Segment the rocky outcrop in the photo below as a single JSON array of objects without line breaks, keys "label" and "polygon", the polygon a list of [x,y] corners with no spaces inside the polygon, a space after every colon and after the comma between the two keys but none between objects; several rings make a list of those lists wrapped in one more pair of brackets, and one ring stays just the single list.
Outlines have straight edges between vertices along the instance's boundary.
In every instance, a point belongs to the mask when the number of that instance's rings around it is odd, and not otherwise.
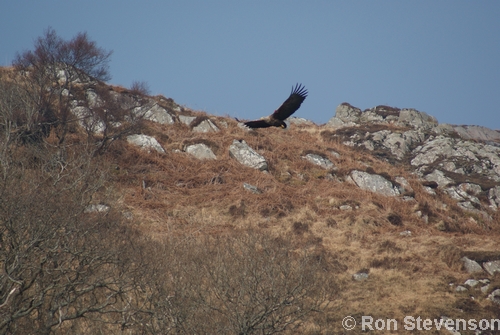
[{"label": "rocky outcrop", "polygon": [[[337,107],[335,116],[330,119],[325,128],[333,130],[333,136],[339,138],[345,145],[362,148],[395,164],[409,164],[424,183],[434,183],[452,198],[458,201],[458,205],[467,211],[475,212],[490,209],[496,210],[500,205],[500,132],[479,126],[456,126],[438,123],[434,117],[414,109],[401,109],[384,106],[379,106],[363,111],[344,102]],[[359,182],[367,180],[367,176],[356,171],[355,175]],[[374,184],[370,186],[364,185],[365,189],[375,189]],[[427,188],[429,193],[436,194],[433,189]],[[386,190],[390,190],[389,184],[381,182],[387,186]],[[388,195],[392,191],[385,191]]]},{"label": "rocky outcrop", "polygon": [[423,141],[425,137],[421,131],[411,130],[400,132],[392,132],[388,130],[382,130],[373,133],[363,144],[369,150],[373,151],[377,148],[380,148],[388,150],[399,160],[403,159],[413,146]]},{"label": "rocky outcrop", "polygon": [[397,122],[400,124],[410,126],[413,128],[417,128],[423,130],[428,130],[433,128],[438,125],[437,121],[434,117],[430,116],[424,112],[420,112],[414,109],[404,109],[399,112],[399,116]]},{"label": "rocky outcrop", "polygon": [[326,127],[336,128],[340,128],[354,126],[358,123],[362,111],[358,108],[354,107],[347,103],[343,103],[337,107],[335,116],[330,119],[326,125]]},{"label": "rocky outcrop", "polygon": [[462,175],[479,174],[493,181],[500,182],[500,147],[493,146],[487,144],[446,137],[440,135],[435,137],[431,137],[421,145],[416,148],[412,153],[413,159],[409,162],[420,171],[424,171],[430,166],[437,166],[447,171]]},{"label": "rocky outcrop", "polygon": [[[440,135],[430,138],[412,152],[413,158],[409,163],[416,168],[417,174],[430,181],[434,181],[453,198],[458,201],[460,206],[469,211],[480,210],[484,208],[496,209],[498,196],[497,192],[498,188],[495,184],[500,183],[500,147],[490,145],[474,141],[451,138]],[[480,197],[489,200],[481,204]]]},{"label": "rocky outcrop", "polygon": [[492,142],[490,141],[496,142],[500,141],[500,131],[490,129],[485,127],[479,126],[475,126],[452,126],[455,131],[464,139],[476,140],[481,141],[488,142]]}]

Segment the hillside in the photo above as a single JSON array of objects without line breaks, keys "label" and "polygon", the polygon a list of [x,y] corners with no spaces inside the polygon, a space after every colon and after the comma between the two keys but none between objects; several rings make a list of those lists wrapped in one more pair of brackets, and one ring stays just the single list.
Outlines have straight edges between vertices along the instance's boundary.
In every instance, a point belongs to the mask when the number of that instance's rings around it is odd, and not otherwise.
[{"label": "hillside", "polygon": [[[381,106],[362,111],[346,103],[340,104],[326,125],[317,125],[305,119],[291,118],[288,130],[274,128],[249,130],[230,117],[220,117],[178,105],[173,99],[105,84],[88,78],[75,83],[59,101],[65,101],[72,121],[62,133],[61,122],[42,133],[19,131],[4,124],[3,132],[18,136],[16,141],[2,137],[3,197],[23,200],[26,194],[35,197],[22,182],[29,176],[39,185],[54,184],[70,175],[82,188],[60,199],[61,188],[40,199],[55,199],[50,218],[57,216],[61,202],[79,201],[85,211],[64,220],[63,227],[76,216],[91,226],[111,219],[119,225],[108,231],[103,222],[94,238],[99,248],[114,247],[119,255],[141,254],[144,267],[129,273],[131,285],[126,292],[130,306],[149,300],[148,314],[156,321],[139,321],[139,307],[134,314],[122,306],[129,318],[96,327],[89,318],[75,318],[49,327],[51,333],[99,331],[106,333],[210,333],[216,323],[232,324],[215,332],[235,334],[230,310],[244,307],[222,297],[233,293],[214,291],[200,302],[186,289],[175,291],[179,283],[191,283],[189,287],[220,287],[229,289],[252,276],[253,272],[279,263],[280,270],[264,281],[266,288],[274,275],[285,281],[304,269],[316,275],[305,282],[313,287],[296,311],[286,310],[265,328],[299,334],[343,334],[342,319],[351,315],[359,324],[350,334],[361,333],[361,316],[399,320],[399,333],[404,333],[404,317],[492,320],[500,315],[500,212],[500,133],[487,128],[439,124],[433,117],[415,110]],[[0,308],[8,308],[23,284],[10,284],[5,270],[1,275]],[[144,298],[134,290],[140,287],[152,297],[179,297],[179,308]],[[270,263],[262,263],[241,245],[259,250],[273,250]],[[294,316],[320,293],[325,296],[307,315]],[[3,93],[11,89],[12,69],[2,69]],[[1,116],[7,120],[7,109],[20,112],[4,95]],[[3,226],[1,243],[7,250],[13,235]],[[280,272],[287,262],[301,264],[300,271]],[[224,304],[214,308],[209,302],[220,295]],[[42,323],[41,316],[34,311],[27,316]],[[11,205],[2,207],[4,221],[10,212]],[[464,256],[479,268],[472,273]],[[271,333],[255,326],[249,333]],[[475,286],[463,284],[469,279],[480,280]],[[5,266],[10,262],[6,252],[0,262]],[[30,329],[26,324],[5,332]],[[206,327],[187,322],[193,317]],[[56,324],[63,312],[53,312]],[[20,187],[19,196],[13,197],[10,192]],[[43,206],[32,215],[45,215]],[[266,305],[259,297],[255,306]],[[283,305],[296,307],[290,299]],[[37,175],[50,176],[38,182]],[[254,264],[253,271],[241,265]],[[200,276],[200,282],[185,279]],[[229,271],[222,264],[235,265]],[[135,269],[138,259],[128,265]],[[68,307],[67,315],[78,307]],[[49,225],[52,219],[38,223]]]},{"label": "hillside", "polygon": [[[225,234],[250,229],[264,235],[294,240],[297,249],[323,256],[329,273],[337,280],[339,291],[331,309],[322,315],[315,331],[340,331],[342,317],[351,315],[358,319],[363,315],[401,320],[407,315],[435,318],[489,319],[499,317],[499,306],[487,298],[499,286],[498,277],[484,272],[468,274],[461,259],[464,255],[480,263],[499,260],[498,242],[500,217],[496,208],[500,205],[500,148],[498,135],[487,142],[461,134],[456,129],[470,128],[440,125],[431,117],[413,110],[402,112],[396,108],[379,107],[359,113],[359,119],[373,115],[365,121],[352,120],[346,125],[330,125],[356,108],[342,103],[330,124],[320,126],[293,118],[288,131],[274,129],[244,130],[230,117],[216,117],[177,106],[177,110],[164,106],[174,123],[166,125],[150,123],[141,132],[157,139],[166,153],[147,152],[125,144],[122,150],[114,153],[122,204],[140,221],[140,231],[158,238],[172,234]],[[244,141],[268,163],[265,171],[244,166],[231,155],[230,148],[235,140]],[[190,145],[204,143],[215,155],[216,159],[199,159],[188,153]],[[470,278],[493,281],[489,286],[470,288],[462,284]],[[196,126],[209,120],[215,125],[206,132],[196,131]],[[368,280],[357,282],[352,276],[359,272],[369,273]],[[369,178],[379,175],[390,184],[379,186]],[[316,155],[316,160],[328,160],[323,166],[307,160],[306,155]],[[185,115],[196,117],[190,124],[183,122]],[[387,197],[384,187],[396,190]],[[468,288],[463,292],[455,291],[459,285]],[[257,188],[258,194],[247,188],[248,184]],[[356,179],[353,171],[366,173]],[[156,97],[160,106],[164,99]]]}]

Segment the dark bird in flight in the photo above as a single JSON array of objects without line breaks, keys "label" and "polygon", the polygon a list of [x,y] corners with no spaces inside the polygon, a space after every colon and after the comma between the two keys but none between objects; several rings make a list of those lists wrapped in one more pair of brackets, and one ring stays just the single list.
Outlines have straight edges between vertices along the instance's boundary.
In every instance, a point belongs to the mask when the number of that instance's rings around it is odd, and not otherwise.
[{"label": "dark bird in flight", "polygon": [[291,93],[287,100],[277,109],[270,116],[264,117],[259,120],[244,122],[244,125],[251,128],[265,128],[274,126],[275,127],[288,128],[284,120],[291,116],[294,112],[298,110],[302,103],[306,98],[308,93],[304,86],[300,84],[296,84],[292,89]]}]

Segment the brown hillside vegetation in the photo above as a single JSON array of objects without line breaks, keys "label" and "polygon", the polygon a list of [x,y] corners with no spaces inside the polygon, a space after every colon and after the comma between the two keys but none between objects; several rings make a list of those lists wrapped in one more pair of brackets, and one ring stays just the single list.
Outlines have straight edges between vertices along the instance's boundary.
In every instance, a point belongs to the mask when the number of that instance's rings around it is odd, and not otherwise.
[{"label": "brown hillside vegetation", "polygon": [[[272,128],[249,131],[240,127],[235,120],[181,107],[169,98],[147,96],[147,84],[137,82],[131,90],[109,85],[71,69],[78,80],[60,80],[61,63],[57,61],[41,66],[28,52],[14,63],[15,67],[0,71],[0,334],[344,334],[343,319],[351,315],[358,324],[349,334],[365,333],[360,324],[363,317],[398,320],[398,330],[377,330],[381,333],[412,333],[404,327],[404,318],[499,319],[500,306],[486,297],[500,286],[500,275],[468,274],[462,267],[462,256],[483,261],[499,258],[500,213],[491,211],[487,215],[465,211],[438,188],[435,195],[429,194],[407,164],[388,159],[380,152],[371,152],[342,144],[341,138],[351,130],[334,131],[321,126],[292,123],[286,130]],[[412,189],[407,198],[386,196],[362,190],[349,180],[352,170],[376,173],[395,183],[397,177],[405,177]],[[37,43],[52,43],[64,51],[84,45],[86,52],[97,51],[100,73],[105,78],[108,53],[88,41],[86,35],[78,35],[71,43],[60,40],[51,29]],[[233,140],[243,140],[268,161],[267,172],[243,166],[228,153]],[[136,111],[136,106],[152,101],[169,112],[175,119],[172,124],[152,122]],[[146,151],[127,142],[127,135],[141,133],[155,137],[166,152]],[[183,151],[186,146],[202,142],[215,152],[216,160],[200,160]],[[489,279],[488,289],[473,288],[461,293],[455,288],[470,279]],[[330,159],[336,167],[327,171],[302,157],[311,153]],[[192,128],[208,118],[219,128],[219,132],[197,133]],[[180,115],[197,117],[190,126],[178,121]],[[253,194],[242,186],[247,182],[261,191]],[[364,281],[353,280],[356,273],[369,274]],[[75,100],[80,110],[88,114],[75,115]],[[101,98],[89,103],[92,93]],[[388,116],[393,110],[384,106]]]},{"label": "brown hillside vegetation", "polygon": [[[99,141],[99,137],[87,138],[86,132],[77,127],[65,137],[66,165],[64,179],[57,168],[46,169],[61,150],[56,128],[41,144],[10,143],[11,151],[3,158],[18,163],[4,170],[4,200],[12,196],[8,190],[36,188],[44,192],[16,195],[50,209],[51,202],[34,200],[33,196],[54,200],[52,212],[75,215],[94,227],[101,240],[83,240],[92,250],[107,260],[95,270],[95,280],[111,291],[93,292],[96,296],[121,297],[108,306],[81,311],[76,307],[67,308],[65,315],[77,313],[61,323],[58,307],[49,319],[39,318],[42,310],[51,308],[46,301],[40,301],[41,309],[27,314],[16,327],[8,326],[7,332],[29,331],[34,324],[53,333],[100,331],[111,334],[124,332],[169,333],[166,329],[183,333],[238,333],[245,326],[235,321],[249,315],[260,315],[266,322],[246,327],[248,333],[273,333],[330,334],[343,331],[341,320],[350,314],[359,322],[363,315],[401,321],[408,315],[425,318],[463,318],[490,319],[499,316],[500,309],[484,297],[499,285],[471,300],[468,294],[455,293],[454,288],[470,277],[461,268],[460,257],[466,253],[498,251],[499,226],[498,214],[491,220],[464,212],[445,194],[433,196],[423,190],[420,182],[402,165],[396,166],[365,152],[343,145],[319,126],[292,125],[289,130],[273,129],[248,131],[237,126],[236,121],[185,109],[184,113],[203,119],[209,118],[222,129],[216,133],[196,133],[184,124],[163,125],[142,121],[140,132],[156,137],[167,154],[144,151],[127,143],[123,137],[117,138],[103,154],[96,156],[89,140]],[[391,180],[396,176],[405,176],[413,189],[414,202],[361,190],[347,181],[347,175],[354,169],[380,174]],[[268,160],[269,172],[263,172],[243,166],[229,155],[228,148],[234,139],[243,140]],[[278,299],[294,296],[299,310],[287,310],[289,303],[275,302],[275,315],[263,316],[247,306],[265,307],[263,298],[252,294],[274,295]],[[199,160],[182,151],[185,145],[205,142],[217,156],[217,160]],[[318,154],[334,162],[336,169],[329,172],[301,158],[308,153]],[[105,204],[113,209],[106,214],[80,214],[88,204]],[[84,175],[90,182],[64,187],[54,180],[83,180]],[[353,281],[352,275],[360,270],[369,271],[369,278],[361,282]],[[89,196],[79,200],[71,210],[64,204],[80,194]],[[257,186],[263,193],[255,194],[243,188],[243,182]],[[82,296],[73,298],[82,306],[96,298]],[[4,244],[19,231],[4,229]],[[418,209],[429,216],[428,224],[414,214]],[[92,249],[93,242],[97,246],[117,245],[117,249]],[[255,284],[262,287],[253,292],[240,291]],[[72,264],[72,250],[67,250],[68,264]],[[299,284],[299,294],[287,292]],[[160,102],[172,104],[173,100],[158,97]],[[10,291],[4,290],[4,309]],[[341,205],[350,205],[352,210],[339,210]],[[406,230],[411,230],[411,236],[399,235]],[[261,271],[253,278],[248,271]],[[228,301],[228,290],[236,290]],[[4,208],[5,218],[13,212]],[[116,91],[127,92],[124,88],[111,88]],[[12,180],[11,174],[22,176]]]},{"label": "brown hillside vegetation", "polygon": [[[326,333],[340,330],[343,316],[371,315],[375,318],[393,318],[401,320],[407,315],[435,318],[445,315],[452,318],[463,317],[463,310],[456,305],[465,298],[454,292],[454,287],[469,277],[461,269],[460,257],[465,250],[497,250],[499,229],[498,216],[490,222],[462,211],[446,195],[430,196],[409,172],[334,141],[325,141],[318,126],[292,126],[290,130],[269,129],[249,132],[237,127],[235,122],[225,119],[229,126],[218,133],[195,134],[185,125],[163,126],[148,124],[143,132],[161,139],[167,155],[147,153],[124,143],[118,144],[110,153],[116,166],[113,179],[119,187],[120,201],[138,220],[138,230],[158,240],[171,236],[216,236],[249,230],[278,240],[287,239],[296,251],[305,251],[323,258],[325,269],[336,281],[338,288],[329,308],[304,325],[303,332]],[[409,202],[368,192],[342,180],[353,169],[370,171],[389,176],[404,176],[410,181],[416,201]],[[228,154],[228,147],[234,139],[243,139],[265,157],[269,165],[269,174],[242,166]],[[194,142],[208,144],[219,157],[214,161],[200,161],[185,153],[174,151]],[[500,310],[487,301],[473,302],[468,318],[494,318]],[[319,153],[331,159],[339,169],[332,174],[300,158],[310,152]],[[364,282],[352,282],[352,274],[361,269],[370,269],[370,278]],[[430,222],[426,224],[414,214],[417,208],[429,214]],[[257,186],[263,194],[253,194],[242,187],[245,182]],[[353,211],[340,211],[339,205],[352,205]],[[411,230],[411,237],[404,237],[399,234],[405,230]],[[340,159],[328,153],[332,150],[340,154]]]}]

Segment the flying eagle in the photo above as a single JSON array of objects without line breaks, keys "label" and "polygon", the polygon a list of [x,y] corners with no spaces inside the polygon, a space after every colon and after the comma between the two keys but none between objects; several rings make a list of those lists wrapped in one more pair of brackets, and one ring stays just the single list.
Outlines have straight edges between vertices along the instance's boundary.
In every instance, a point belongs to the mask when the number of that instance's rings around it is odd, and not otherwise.
[{"label": "flying eagle", "polygon": [[272,114],[259,120],[244,122],[244,125],[251,128],[265,128],[274,126],[275,127],[287,128],[287,124],[283,121],[290,116],[296,111],[297,111],[307,96],[308,93],[304,86],[300,84],[296,84],[292,89],[291,93],[287,100]]}]

